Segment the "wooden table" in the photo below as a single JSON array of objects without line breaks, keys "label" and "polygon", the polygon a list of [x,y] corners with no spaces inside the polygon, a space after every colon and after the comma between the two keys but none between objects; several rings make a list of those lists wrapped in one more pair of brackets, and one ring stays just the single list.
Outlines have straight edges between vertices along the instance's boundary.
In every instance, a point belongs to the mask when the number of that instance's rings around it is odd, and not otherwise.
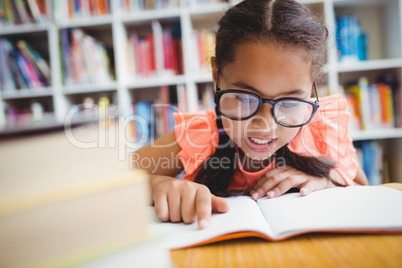
[{"label": "wooden table", "polygon": [[[208,267],[244,267],[248,268],[259,267],[402,267],[402,235],[382,235],[360,234],[307,234],[279,242],[271,242],[257,238],[246,238],[227,241],[196,247],[171,251],[172,261],[177,268]],[[386,186],[402,190],[402,184],[386,184]]]}]

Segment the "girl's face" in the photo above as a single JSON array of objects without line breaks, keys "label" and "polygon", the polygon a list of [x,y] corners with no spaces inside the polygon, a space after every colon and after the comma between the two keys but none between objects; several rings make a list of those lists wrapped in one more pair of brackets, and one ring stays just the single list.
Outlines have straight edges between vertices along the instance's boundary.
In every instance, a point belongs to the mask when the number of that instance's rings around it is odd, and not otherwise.
[{"label": "girl's face", "polygon": [[[235,89],[248,91],[258,94],[261,98],[274,99],[286,97],[291,97],[307,99],[311,96],[313,82],[310,62],[306,61],[301,50],[289,48],[285,48],[272,44],[248,42],[237,46],[235,62],[226,65],[219,73],[219,86],[222,91],[229,89]],[[263,160],[268,158],[280,148],[292,140],[296,135],[300,128],[290,128],[279,125],[274,120],[272,113],[272,105],[268,103],[263,103],[257,114],[249,119],[241,121],[232,120],[222,116],[222,121],[225,131],[238,147],[250,158],[258,160]],[[214,66],[214,79],[216,84],[216,78],[217,70]]]}]

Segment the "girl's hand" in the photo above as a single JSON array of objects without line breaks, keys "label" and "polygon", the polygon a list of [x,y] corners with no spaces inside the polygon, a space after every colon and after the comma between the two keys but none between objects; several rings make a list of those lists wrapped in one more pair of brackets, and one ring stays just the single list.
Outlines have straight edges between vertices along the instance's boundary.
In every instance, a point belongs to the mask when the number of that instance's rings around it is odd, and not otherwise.
[{"label": "girl's hand", "polygon": [[295,169],[289,166],[286,167],[282,167],[271,170],[262,176],[250,192],[250,194],[254,200],[256,200],[266,195],[269,198],[277,197],[283,194],[292,188],[299,188],[302,195],[307,195],[313,191],[336,186],[329,179],[325,178],[315,177],[307,174],[301,171]]},{"label": "girl's hand", "polygon": [[152,195],[154,203],[156,215],[161,221],[164,221],[192,223],[198,220],[198,229],[205,229],[208,225],[212,211],[223,213],[227,212],[229,209],[229,205],[223,198],[213,195],[206,186],[197,183],[175,178],[163,176],[156,178],[153,183],[151,181]]}]

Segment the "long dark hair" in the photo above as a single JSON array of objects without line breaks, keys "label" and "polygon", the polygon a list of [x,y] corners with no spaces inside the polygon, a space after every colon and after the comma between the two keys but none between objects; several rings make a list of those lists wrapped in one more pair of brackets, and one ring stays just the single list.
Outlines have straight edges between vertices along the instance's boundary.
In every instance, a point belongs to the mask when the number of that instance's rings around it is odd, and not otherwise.
[{"label": "long dark hair", "polygon": [[[219,22],[219,26],[216,36],[216,45],[215,52],[217,69],[222,70],[226,64],[234,62],[236,54],[236,45],[247,42],[261,42],[272,43],[284,47],[293,47],[301,49],[305,52],[306,61],[311,62],[313,79],[317,82],[322,81],[322,69],[325,62],[326,52],[326,43],[328,32],[325,26],[313,15],[309,9],[293,0],[245,0],[228,10]],[[206,185],[213,194],[220,196],[228,196],[241,193],[228,190],[234,174],[237,168],[237,154],[232,140],[226,135],[220,135],[216,152],[200,168],[195,178],[196,182]],[[274,157],[283,159],[286,164],[307,174],[330,179],[329,174],[335,163],[327,158],[305,157],[291,152],[286,145],[276,151]],[[216,108],[218,129],[223,129],[220,112]],[[216,163],[221,163],[220,167],[216,167]],[[223,166],[222,158],[226,158]]]}]

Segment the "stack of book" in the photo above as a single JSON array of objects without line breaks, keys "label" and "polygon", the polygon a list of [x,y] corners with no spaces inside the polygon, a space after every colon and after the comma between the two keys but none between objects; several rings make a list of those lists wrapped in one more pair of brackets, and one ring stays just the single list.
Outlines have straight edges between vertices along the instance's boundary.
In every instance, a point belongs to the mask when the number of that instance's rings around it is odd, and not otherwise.
[{"label": "stack of book", "polygon": [[398,118],[402,117],[402,98],[400,89],[387,81],[382,81],[371,85],[366,77],[362,77],[354,84],[345,87],[345,92],[351,114],[351,129],[357,130],[358,129],[369,130],[374,129],[385,128],[402,127],[400,120]]},{"label": "stack of book", "polygon": [[65,85],[83,84],[102,84],[114,81],[114,78],[112,72],[110,59],[108,55],[106,46],[102,43],[91,36],[84,33],[82,29],[61,29],[61,50],[63,66],[64,82]]},{"label": "stack of book", "polygon": [[110,14],[110,0],[56,0],[58,1],[53,1],[54,5],[55,20],[59,23],[63,23],[79,18],[88,18],[94,16],[100,16]]},{"label": "stack of book", "polygon": [[32,23],[36,23],[40,24],[47,21],[47,17],[46,0],[2,0],[0,3],[0,26],[23,24]]},{"label": "stack of book", "polygon": [[167,27],[163,29],[159,21],[152,21],[152,32],[145,34],[140,34],[135,31],[131,32],[127,40],[127,66],[129,76],[135,78],[147,78],[153,76],[157,76],[159,77],[183,74],[183,66],[182,45],[180,25],[176,24],[171,27]]},{"label": "stack of book", "polygon": [[336,32],[337,38],[336,38],[339,55],[339,61],[343,62],[352,61],[367,60],[368,49],[367,44],[367,35],[363,32],[356,16],[354,15],[349,15],[345,16],[340,16],[337,20],[337,28]]},{"label": "stack of book", "polygon": [[1,89],[4,91],[15,91],[18,89],[29,89],[40,90],[42,88],[50,85],[51,73],[49,66],[46,60],[25,41],[21,40],[17,41],[15,44],[6,39],[0,39],[0,67]]},{"label": "stack of book", "polygon": [[[131,170],[121,133],[117,132],[116,126],[103,127],[98,125],[65,129],[36,135],[12,137],[0,137],[0,159],[3,167],[0,171],[0,266],[12,268],[17,267],[69,267],[78,265],[89,266],[93,263],[99,263],[94,267],[101,267],[103,263],[110,263],[109,267],[119,267],[119,261],[131,261],[124,267],[144,267],[135,265],[162,263],[162,267],[169,267],[168,252],[154,249],[162,235],[149,229],[151,220],[149,212],[150,197],[148,175],[142,170]],[[137,258],[128,259],[124,256],[127,251]]]}]

